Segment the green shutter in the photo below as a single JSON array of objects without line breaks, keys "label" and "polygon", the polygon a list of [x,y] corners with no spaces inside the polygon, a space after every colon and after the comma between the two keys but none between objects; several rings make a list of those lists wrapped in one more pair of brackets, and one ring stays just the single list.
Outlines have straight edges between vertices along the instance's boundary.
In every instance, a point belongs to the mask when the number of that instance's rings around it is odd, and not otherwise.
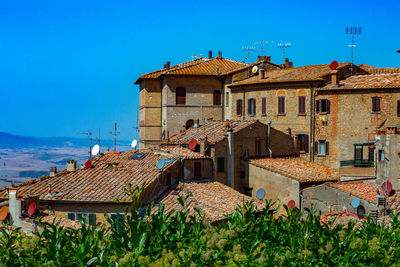
[{"label": "green shutter", "polygon": [[71,220],[75,220],[75,214],[73,213],[68,213],[68,219]]},{"label": "green shutter", "polygon": [[96,225],[96,214],[89,214],[89,224],[92,225]]},{"label": "green shutter", "polygon": [[224,166],[225,164],[225,158],[223,157],[219,157],[217,160],[217,172],[224,172],[225,170]]}]

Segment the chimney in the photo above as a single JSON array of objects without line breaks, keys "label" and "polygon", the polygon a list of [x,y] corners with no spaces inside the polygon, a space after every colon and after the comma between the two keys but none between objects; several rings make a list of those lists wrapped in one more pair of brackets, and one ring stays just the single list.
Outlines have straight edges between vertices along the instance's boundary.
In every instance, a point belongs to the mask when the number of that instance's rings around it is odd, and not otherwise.
[{"label": "chimney", "polygon": [[49,177],[50,175],[50,177],[54,177],[57,172],[57,168],[55,167],[50,167]]},{"label": "chimney", "polygon": [[209,148],[208,147],[209,145],[207,136],[201,141],[200,148],[200,154],[204,155],[205,156],[210,156],[208,155],[207,154]]},{"label": "chimney", "polygon": [[209,59],[213,58],[212,57],[212,50],[209,50]]},{"label": "chimney", "polygon": [[21,218],[20,220],[21,214],[21,201],[17,199],[17,188],[11,187],[8,189],[9,201],[9,209],[11,220],[12,225],[16,227],[21,227]]},{"label": "chimney", "polygon": [[194,128],[198,128],[199,126],[199,119],[196,119],[194,122]]},{"label": "chimney", "polygon": [[259,73],[259,78],[261,79],[265,79],[265,70],[260,68]]},{"label": "chimney", "polygon": [[258,56],[258,62],[262,61],[269,62],[271,61],[271,56],[270,56],[264,55],[266,56]]},{"label": "chimney", "polygon": [[220,51],[218,51],[218,58],[221,59],[222,59],[222,52]]},{"label": "chimney", "polygon": [[165,65],[164,63],[164,68],[165,70],[169,70],[170,68],[170,61],[167,61]]},{"label": "chimney", "polygon": [[339,72],[337,70],[333,70],[331,73],[331,83],[333,86],[337,86],[339,85],[339,81],[337,73]]},{"label": "chimney", "polygon": [[289,68],[293,67],[293,62],[291,62],[290,63],[289,58],[285,58],[284,67],[285,68]]},{"label": "chimney", "polygon": [[67,163],[67,171],[75,171],[76,169],[76,161],[71,159],[71,161],[70,159]]}]

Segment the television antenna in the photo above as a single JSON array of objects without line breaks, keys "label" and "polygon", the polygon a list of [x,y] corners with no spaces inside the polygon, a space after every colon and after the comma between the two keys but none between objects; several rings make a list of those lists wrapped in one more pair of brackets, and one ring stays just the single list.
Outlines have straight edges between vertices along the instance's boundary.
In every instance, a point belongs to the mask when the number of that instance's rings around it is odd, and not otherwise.
[{"label": "television antenna", "polygon": [[120,133],[121,132],[117,131],[117,122],[115,122],[114,128],[114,132],[110,132],[108,133],[114,136],[114,153],[116,150],[116,141],[117,135],[120,135]]},{"label": "television antenna", "polygon": [[292,46],[293,45],[289,42],[287,43],[280,43],[278,44],[278,48],[281,48],[283,52],[283,58],[285,61],[285,52],[287,48],[291,48]]},{"label": "television antenna", "polygon": [[258,45],[258,44],[260,45],[261,55],[262,57],[264,53],[263,46],[265,44],[273,43],[273,41],[256,41],[258,42],[254,42],[253,44]]},{"label": "television antenna", "polygon": [[90,146],[89,150],[90,160],[92,157],[92,145],[93,139],[92,132],[89,131],[89,130],[86,132],[79,133],[77,134],[83,135],[87,135],[89,138],[90,142]]},{"label": "television antenna", "polygon": [[255,51],[255,47],[253,46],[244,46],[246,47],[242,47],[242,51],[246,53],[247,53],[247,64],[249,64],[249,60],[250,54],[254,52]]},{"label": "television antenna", "polygon": [[135,140],[137,140],[139,129],[139,110],[137,111],[136,126],[132,127],[135,129]]},{"label": "television antenna", "polygon": [[351,48],[351,70],[351,75],[353,74],[353,70],[354,54],[354,48],[357,46],[353,43],[355,43],[355,35],[361,35],[362,33],[362,28],[357,26],[358,27],[350,26],[346,26],[345,31],[346,34],[350,34],[352,37],[352,44],[347,46]]},{"label": "television antenna", "polygon": [[194,59],[196,59],[202,56],[202,54],[191,54],[191,58]]}]

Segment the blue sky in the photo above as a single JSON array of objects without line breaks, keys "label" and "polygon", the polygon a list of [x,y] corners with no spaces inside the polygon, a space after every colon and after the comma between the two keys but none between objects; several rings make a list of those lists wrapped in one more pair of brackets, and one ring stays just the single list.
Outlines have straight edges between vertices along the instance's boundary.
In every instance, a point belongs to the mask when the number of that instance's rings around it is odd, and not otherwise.
[{"label": "blue sky", "polygon": [[[202,54],[207,57],[208,50],[222,51],[224,57],[242,61],[246,55],[240,50],[244,46],[251,46],[254,41],[271,40],[276,44],[266,46],[266,54],[272,55],[272,62],[282,63],[282,51],[276,47],[278,42],[291,42],[292,46],[286,53],[296,66],[329,63],[333,60],[350,61],[350,51],[347,46],[352,38],[343,33],[346,25],[363,26],[363,34],[356,37],[355,64],[363,63],[379,66],[400,66],[400,54],[393,52],[400,49],[400,22],[398,12],[400,5],[398,1],[251,1],[139,1],[53,1],[12,1],[0,0],[0,131],[33,136],[66,136],[79,137],[75,134],[89,129],[96,132],[99,127],[104,133],[112,130],[114,121],[118,122],[122,139],[133,139],[138,105],[138,86],[132,84],[143,73],[161,68],[167,60],[175,64],[191,59],[191,54]],[[257,57],[253,54],[252,61]]]}]

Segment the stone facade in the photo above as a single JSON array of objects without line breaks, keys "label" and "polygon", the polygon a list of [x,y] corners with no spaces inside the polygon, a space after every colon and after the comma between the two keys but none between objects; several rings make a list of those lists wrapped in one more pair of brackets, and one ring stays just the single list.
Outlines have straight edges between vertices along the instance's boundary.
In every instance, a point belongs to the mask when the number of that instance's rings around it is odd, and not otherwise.
[{"label": "stone facade", "polygon": [[400,187],[400,135],[396,134],[381,134],[377,135],[376,142],[377,157],[376,166],[376,182],[377,186],[381,186],[384,182],[389,181],[392,183],[393,189],[397,191]]},{"label": "stone facade", "polygon": [[[329,155],[315,155],[315,161],[322,164],[335,168],[339,168],[341,161],[350,160],[354,160],[354,144],[359,143],[366,143],[375,141],[376,129],[386,120],[382,130],[388,126],[398,126],[400,123],[400,118],[397,114],[397,101],[400,100],[400,89],[384,89],[356,90],[318,90],[316,94],[316,100],[328,99],[330,102],[330,114],[322,113],[316,114],[315,125],[315,142],[322,140],[329,142]],[[381,111],[377,113],[372,112],[372,100],[375,96],[381,98]],[[374,161],[374,152],[369,152],[368,149],[374,149],[364,145],[363,160],[370,161]]]}]

